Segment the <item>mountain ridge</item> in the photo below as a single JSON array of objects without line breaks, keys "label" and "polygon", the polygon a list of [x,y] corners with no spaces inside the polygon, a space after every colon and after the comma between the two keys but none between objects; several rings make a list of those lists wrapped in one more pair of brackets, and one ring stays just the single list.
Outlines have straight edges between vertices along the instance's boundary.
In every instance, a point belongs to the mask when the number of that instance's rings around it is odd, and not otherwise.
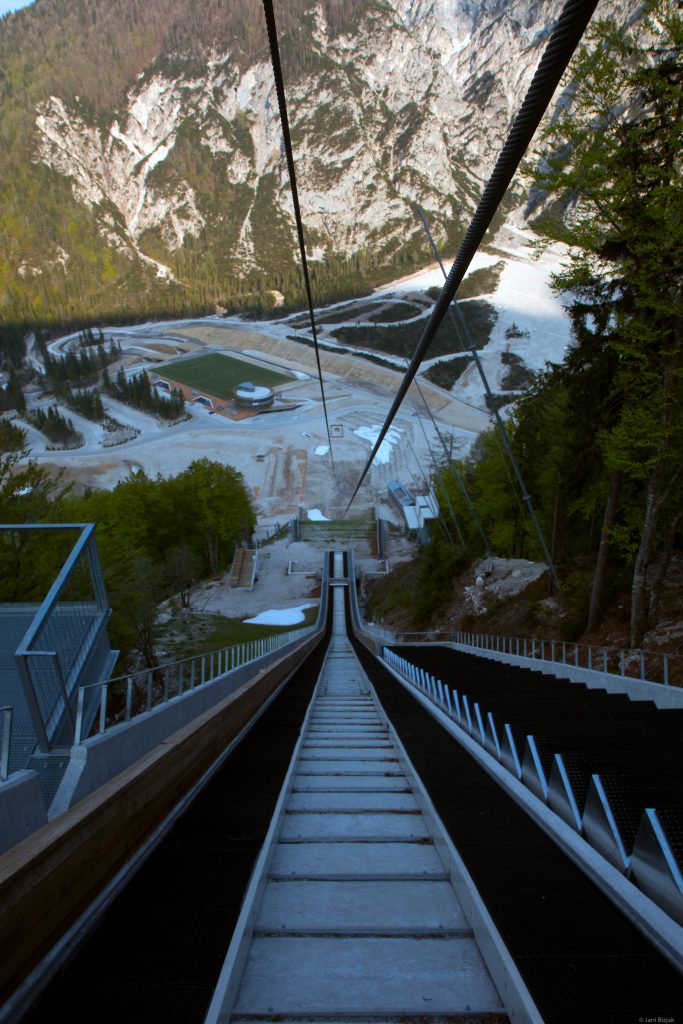
[{"label": "mountain ridge", "polygon": [[[152,9],[138,0],[65,2],[37,0],[35,6],[0,23],[0,58],[9,58],[0,85],[0,141],[7,149],[8,131],[16,138],[1,194],[0,239],[8,256],[0,266],[0,317],[22,321],[41,316],[63,321],[88,315],[171,313],[268,303],[265,291],[277,288],[293,306],[301,299],[289,189],[280,147],[280,128],[260,12],[212,0],[199,11],[184,0],[163,0]],[[413,213],[417,203],[425,207],[441,244],[455,246],[474,207],[510,121],[525,92],[560,7],[559,0],[526,0],[512,8],[508,0],[455,0],[300,0],[277,9],[306,236],[321,300],[358,288],[361,275],[376,281],[423,261],[428,253]],[[55,67],[54,50],[77,38],[66,66]],[[25,225],[27,196],[31,203],[31,224]]]}]

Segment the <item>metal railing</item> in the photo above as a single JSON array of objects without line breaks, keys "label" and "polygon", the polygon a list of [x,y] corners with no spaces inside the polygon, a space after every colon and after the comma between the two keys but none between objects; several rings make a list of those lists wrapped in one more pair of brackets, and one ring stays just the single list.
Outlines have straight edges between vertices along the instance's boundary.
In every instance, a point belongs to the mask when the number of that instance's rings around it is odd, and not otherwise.
[{"label": "metal railing", "polygon": [[57,729],[65,714],[73,721],[72,699],[78,684],[79,675],[102,628],[106,626],[110,613],[95,538],[95,524],[13,524],[0,526],[0,532],[21,534],[25,531],[79,531],[79,536],[69,553],[15,653],[15,661],[39,746],[45,753],[50,750]]},{"label": "metal railing", "polygon": [[625,649],[538,638],[474,633],[468,632],[433,631],[429,632],[405,632],[396,635],[396,643],[457,643],[471,648],[613,674],[621,677],[674,686],[683,687],[683,655],[635,649]]},{"label": "metal railing", "polygon": [[0,782],[4,781],[8,778],[9,772],[9,766],[13,709],[12,707],[4,707],[0,709],[2,717],[0,748]]},{"label": "metal railing", "polygon": [[457,691],[449,691],[449,687],[436,677],[386,647],[382,648],[381,657],[388,664],[416,689],[421,690],[434,702],[446,710],[449,716],[455,718],[460,723],[461,715],[460,704]]},{"label": "metal railing", "polygon": [[[79,689],[75,729],[75,744],[82,743],[89,733],[101,735],[116,725],[127,722],[157,707],[182,697],[235,669],[261,658],[307,635],[316,629],[316,624],[240,644],[113,678],[104,682],[84,686]],[[94,719],[86,712],[96,704]],[[86,724],[87,718],[93,723],[89,729]]]}]

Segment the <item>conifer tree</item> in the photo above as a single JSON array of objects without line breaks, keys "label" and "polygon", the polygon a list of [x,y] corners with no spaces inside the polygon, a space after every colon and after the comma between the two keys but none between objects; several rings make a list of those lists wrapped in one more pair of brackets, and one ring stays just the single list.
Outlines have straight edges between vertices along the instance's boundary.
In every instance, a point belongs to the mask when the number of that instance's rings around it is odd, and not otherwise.
[{"label": "conifer tree", "polygon": [[667,560],[680,517],[683,479],[683,197],[680,178],[683,132],[683,18],[675,0],[657,0],[649,5],[647,17],[631,28],[609,21],[598,22],[588,45],[570,68],[572,99],[546,131],[544,141],[549,148],[534,174],[536,187],[555,198],[554,211],[561,210],[563,217],[544,215],[538,223],[547,237],[560,238],[571,246],[569,266],[555,278],[556,288],[572,293],[571,308],[579,348],[573,357],[587,367],[612,367],[601,399],[610,416],[597,414],[604,425],[598,438],[613,506],[615,502],[617,476],[639,484],[640,509],[623,509],[620,541],[632,553],[631,643],[639,646],[648,624],[647,587],[654,563]]}]

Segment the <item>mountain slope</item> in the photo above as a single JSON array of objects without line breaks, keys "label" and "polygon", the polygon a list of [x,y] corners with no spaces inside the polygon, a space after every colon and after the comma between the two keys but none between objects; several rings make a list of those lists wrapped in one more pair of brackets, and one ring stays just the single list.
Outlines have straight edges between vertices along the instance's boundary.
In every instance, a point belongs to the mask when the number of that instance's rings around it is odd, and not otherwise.
[{"label": "mountain slope", "polygon": [[[184,0],[41,0],[0,23],[0,137],[4,165],[0,190],[0,315],[6,321],[55,320],[186,312],[222,304],[260,302],[266,289],[277,287],[291,304],[301,299],[290,198],[260,6],[212,0],[199,6]],[[428,209],[438,237],[452,245],[459,236],[527,86],[561,6],[560,0],[431,0],[298,0],[277,7],[303,212],[320,299],[358,286],[360,278],[378,279],[427,256],[414,215],[416,202]]]}]

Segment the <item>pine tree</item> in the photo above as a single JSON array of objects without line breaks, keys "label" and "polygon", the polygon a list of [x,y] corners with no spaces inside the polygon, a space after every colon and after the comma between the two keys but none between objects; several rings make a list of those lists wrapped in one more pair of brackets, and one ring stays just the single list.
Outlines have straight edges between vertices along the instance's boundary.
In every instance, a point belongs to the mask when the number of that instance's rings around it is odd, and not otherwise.
[{"label": "pine tree", "polygon": [[602,397],[604,427],[598,438],[613,501],[615,490],[614,474],[638,483],[642,504],[637,516],[624,510],[621,540],[632,549],[631,643],[639,646],[647,625],[646,589],[649,569],[672,549],[667,540],[679,520],[683,483],[683,193],[680,186],[680,156],[683,148],[683,19],[675,0],[658,0],[649,5],[648,16],[633,29],[607,21],[597,23],[589,47],[584,48],[570,69],[573,98],[544,134],[549,149],[533,176],[537,187],[558,199],[565,218],[543,217],[539,225],[548,237],[564,239],[572,248],[568,268],[556,277],[556,288],[573,293],[572,312],[578,338],[579,356],[587,366],[612,367]]}]

